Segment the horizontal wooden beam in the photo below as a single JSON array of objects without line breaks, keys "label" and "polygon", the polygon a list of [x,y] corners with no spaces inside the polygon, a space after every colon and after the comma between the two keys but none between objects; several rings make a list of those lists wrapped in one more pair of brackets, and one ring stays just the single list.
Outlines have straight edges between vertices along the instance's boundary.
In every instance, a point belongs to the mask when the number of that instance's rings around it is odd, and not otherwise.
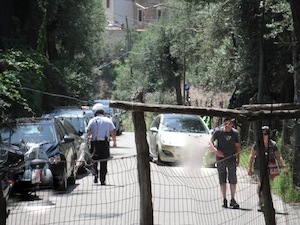
[{"label": "horizontal wooden beam", "polygon": [[265,105],[255,105],[254,109],[252,107],[244,109],[228,109],[220,108],[204,107],[188,106],[176,105],[154,104],[148,104],[136,102],[116,101],[110,101],[110,107],[115,108],[119,108],[124,110],[137,111],[147,112],[168,113],[196,114],[198,115],[205,116],[205,115],[215,117],[231,117],[241,121],[250,121],[268,119],[289,119],[300,118],[300,107],[296,103],[293,108],[290,104],[286,105],[287,104],[281,105],[282,106],[277,105],[274,110],[271,106]]},{"label": "horizontal wooden beam", "polygon": [[260,104],[244,105],[238,109],[247,110],[254,110],[252,111],[259,110],[291,110],[300,109],[300,104],[292,103],[278,103],[274,104]]}]

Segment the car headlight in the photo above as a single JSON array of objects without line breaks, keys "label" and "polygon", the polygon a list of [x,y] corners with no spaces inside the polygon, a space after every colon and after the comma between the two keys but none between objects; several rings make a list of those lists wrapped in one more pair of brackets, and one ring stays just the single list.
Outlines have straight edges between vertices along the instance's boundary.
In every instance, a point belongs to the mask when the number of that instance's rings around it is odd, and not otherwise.
[{"label": "car headlight", "polygon": [[51,164],[55,164],[61,161],[61,158],[59,154],[55,155],[54,156],[49,158],[49,163]]},{"label": "car headlight", "polygon": [[161,141],[162,145],[168,145],[173,146],[177,144],[173,143],[175,142],[166,138],[162,138]]}]

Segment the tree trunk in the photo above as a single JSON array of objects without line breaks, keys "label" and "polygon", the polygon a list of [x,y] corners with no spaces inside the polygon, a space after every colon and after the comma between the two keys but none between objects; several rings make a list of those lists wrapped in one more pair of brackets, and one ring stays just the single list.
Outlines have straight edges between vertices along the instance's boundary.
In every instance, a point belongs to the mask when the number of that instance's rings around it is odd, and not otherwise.
[{"label": "tree trunk", "polygon": [[48,55],[50,60],[56,59],[58,58],[58,54],[56,46],[55,32],[54,29],[55,25],[53,24],[47,26],[47,47],[46,47]]},{"label": "tree trunk", "polygon": [[176,94],[177,104],[179,105],[183,105],[182,97],[181,88],[181,76],[176,76],[175,79],[175,88]]},{"label": "tree trunk", "polygon": [[298,0],[290,0],[290,4],[291,8],[293,21],[294,25],[294,30],[296,38],[298,43],[300,42],[300,1]]}]

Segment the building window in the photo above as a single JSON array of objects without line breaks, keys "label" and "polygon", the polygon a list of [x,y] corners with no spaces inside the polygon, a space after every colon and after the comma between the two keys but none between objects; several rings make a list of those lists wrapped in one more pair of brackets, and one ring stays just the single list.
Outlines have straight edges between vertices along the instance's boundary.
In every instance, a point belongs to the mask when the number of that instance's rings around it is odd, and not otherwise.
[{"label": "building window", "polygon": [[161,17],[162,13],[161,9],[157,9],[157,19],[159,20]]},{"label": "building window", "polygon": [[143,21],[143,10],[139,9],[138,12],[138,21],[141,22]]},{"label": "building window", "polygon": [[110,8],[110,0],[106,0],[106,8]]}]

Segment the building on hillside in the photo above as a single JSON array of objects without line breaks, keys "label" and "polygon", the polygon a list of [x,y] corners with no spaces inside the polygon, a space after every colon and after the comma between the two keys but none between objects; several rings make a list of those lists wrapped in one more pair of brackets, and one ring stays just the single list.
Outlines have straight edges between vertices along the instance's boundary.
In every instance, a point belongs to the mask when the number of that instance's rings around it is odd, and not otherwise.
[{"label": "building on hillside", "polygon": [[163,5],[164,0],[103,0],[103,5],[105,10],[108,23],[107,29],[112,30],[118,30],[127,27],[127,23],[129,28],[145,29],[148,25],[153,24],[159,20],[163,16],[166,14]]}]

